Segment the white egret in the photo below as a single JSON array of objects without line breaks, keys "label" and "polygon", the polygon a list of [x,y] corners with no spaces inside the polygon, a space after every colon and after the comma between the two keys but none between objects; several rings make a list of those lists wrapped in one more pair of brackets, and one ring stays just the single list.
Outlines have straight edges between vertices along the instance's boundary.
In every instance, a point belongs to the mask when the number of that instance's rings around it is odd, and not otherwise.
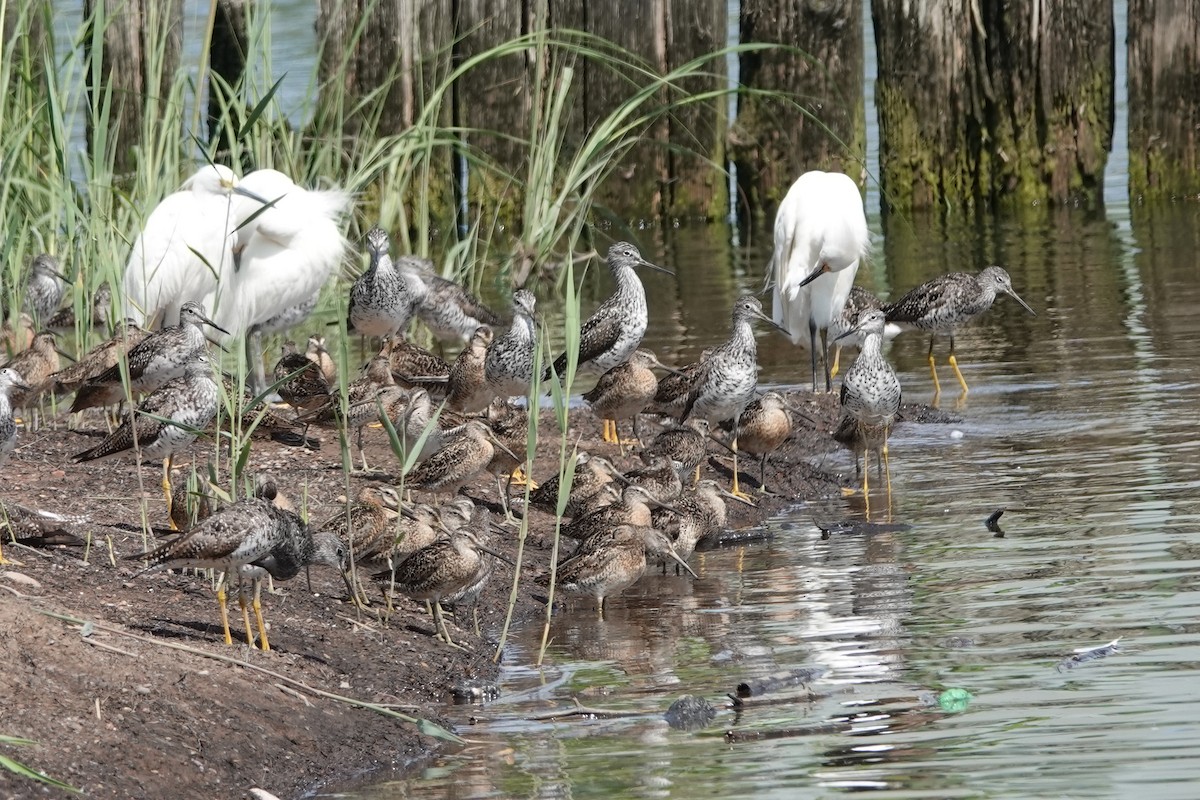
[{"label": "white egret", "polygon": [[160,326],[178,325],[180,308],[188,301],[203,301],[228,285],[228,277],[233,268],[234,230],[239,223],[239,205],[233,197],[233,193],[244,194],[233,171],[223,165],[207,164],[184,182],[182,189],[167,196],[154,208],[133,244],[124,275],[125,308],[124,316],[143,326],[161,314]]},{"label": "white egret", "polygon": [[[289,177],[273,169],[261,169],[246,175],[238,188],[256,199],[239,202],[238,259],[222,284],[220,297],[211,297],[213,320],[228,332],[228,338],[235,339],[288,310],[309,303],[321,290],[338,267],[346,250],[346,241],[339,228],[339,218],[350,207],[351,195],[339,189],[308,190],[296,185]],[[261,362],[261,353],[247,352],[251,367]],[[254,350],[252,337],[247,340],[248,350]]]},{"label": "white egret", "polygon": [[[794,344],[807,345],[811,351],[813,388],[817,390],[817,331],[825,332],[840,314],[852,287],[859,263],[869,252],[870,242],[862,198],[854,181],[846,174],[809,171],[800,176],[788,191],[777,212],[774,235],[774,249],[768,278],[773,280],[773,319],[787,328]],[[823,333],[820,354],[825,367],[826,391],[830,391],[832,381],[827,354],[827,335]]]}]

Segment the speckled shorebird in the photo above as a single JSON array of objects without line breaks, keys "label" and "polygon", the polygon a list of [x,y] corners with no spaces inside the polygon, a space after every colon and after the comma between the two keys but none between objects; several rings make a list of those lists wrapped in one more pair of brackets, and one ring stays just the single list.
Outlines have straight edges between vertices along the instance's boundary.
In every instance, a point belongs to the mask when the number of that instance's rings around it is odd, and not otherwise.
[{"label": "speckled shorebird", "polygon": [[[665,532],[671,539],[677,553],[685,560],[689,558],[700,541],[717,533],[726,525],[727,515],[726,498],[744,503],[748,502],[724,490],[713,479],[706,479],[699,482],[693,491],[688,492],[675,503],[674,508],[659,508],[652,511],[652,526]],[[665,571],[665,560],[662,565]]]},{"label": "speckled shorebird", "polygon": [[430,330],[438,341],[444,344],[461,345],[469,341],[476,329],[482,326],[498,328],[504,325],[504,320],[477,297],[460,284],[442,277],[433,272],[431,263],[423,259],[415,259],[414,264],[415,270],[424,282],[426,290],[417,305],[416,315]]},{"label": "speckled shorebird", "polygon": [[[684,421],[693,416],[702,417],[714,423],[729,419],[737,420],[752,398],[757,382],[757,349],[751,322],[755,319],[762,320],[779,330],[787,332],[764,314],[757,298],[747,294],[734,303],[731,337],[716,349],[702,365],[700,372],[690,393],[683,414]],[[735,425],[732,442],[733,458],[732,494],[742,495],[739,486],[737,460],[737,430]]]},{"label": "speckled shorebird", "polygon": [[209,480],[193,469],[189,469],[182,481],[178,480],[174,481],[168,513],[171,530],[187,531],[212,514],[216,501]]},{"label": "speckled shorebird", "polygon": [[[826,332],[834,350],[833,361],[830,372],[831,378],[837,376],[839,372],[841,351],[843,347],[852,344],[860,348],[863,338],[859,333],[841,340],[842,335],[856,326],[859,317],[863,311],[871,309],[882,309],[884,304],[873,293],[861,286],[855,285],[851,289],[841,314],[834,319]],[[900,327],[892,322],[885,325],[884,340],[889,341],[897,336],[901,331]]]},{"label": "speckled shorebird", "polygon": [[627,471],[622,478],[624,483],[640,486],[646,490],[654,501],[661,503],[669,503],[679,496],[682,490],[682,483],[680,475],[682,468],[681,463],[664,456],[659,456],[650,459],[644,466]]},{"label": "speckled shorebird", "polygon": [[968,386],[959,369],[955,355],[955,332],[991,307],[998,294],[1008,294],[1030,313],[1036,315],[1033,310],[1013,289],[1009,274],[1000,266],[988,266],[977,275],[965,273],[949,273],[933,279],[913,289],[883,309],[887,321],[901,326],[931,332],[928,360],[935,387],[935,399],[940,393],[940,384],[937,377],[933,346],[937,333],[947,333],[950,340],[949,362],[960,384],[964,396],[968,391]]},{"label": "speckled shorebird", "polygon": [[519,288],[513,295],[513,320],[509,329],[492,343],[488,350],[485,365],[486,378],[496,395],[507,397],[527,395],[533,378],[533,367],[538,338],[538,326],[536,316],[536,300],[532,292]]},{"label": "speckled shorebird", "polygon": [[486,380],[484,366],[489,346],[493,340],[493,330],[487,326],[480,326],[473,334],[467,347],[463,349],[451,367],[448,380],[447,404],[449,408],[465,413],[476,413],[485,409],[496,394]]},{"label": "speckled shorebird", "polygon": [[[563,511],[563,516],[569,518],[578,517],[592,509],[590,502],[604,487],[612,482],[617,471],[615,467],[605,459],[583,451],[577,456],[570,489]],[[530,495],[530,506],[552,514],[557,514],[561,485],[558,473],[544,480]]]},{"label": "speckled shorebird", "polygon": [[[581,325],[577,368],[597,373],[602,373],[627,361],[642,342],[648,323],[648,313],[644,288],[635,270],[639,267],[646,267],[671,275],[671,271],[653,264],[643,258],[636,247],[626,242],[617,242],[610,247],[607,254],[607,262],[616,285],[614,293]],[[568,354],[562,353],[553,364],[553,374],[564,375],[568,361]],[[551,372],[548,368],[543,379],[549,379]]]},{"label": "speckled shorebird", "polygon": [[[605,372],[594,387],[582,396],[589,403],[594,414],[604,421],[603,438],[604,442],[617,443],[623,448],[625,443],[641,445],[637,416],[654,400],[658,387],[658,380],[652,369],[666,369],[651,350],[639,348],[630,356],[629,360]],[[619,421],[632,418],[634,439],[629,442],[622,441],[619,434]]]},{"label": "speckled shorebird", "polygon": [[441,537],[444,523],[440,523],[439,510],[430,504],[418,503],[407,508],[394,522],[392,544],[389,550],[382,557],[380,566],[389,569],[417,550],[430,544]]},{"label": "speckled shorebird", "polygon": [[249,578],[254,584],[253,606],[258,624],[262,650],[270,649],[260,605],[259,588],[261,578],[268,574],[282,581],[295,575],[307,564],[336,562],[338,543],[336,538],[326,534],[317,539],[295,514],[278,508],[266,499],[249,498],[219,509],[188,532],[145,553],[131,556],[129,560],[144,560],[149,563],[143,572],[165,569],[191,568],[220,570],[222,574],[216,590],[226,645],[233,643],[226,606],[226,588],[232,576],[238,580],[240,602],[247,634],[247,644],[254,644],[245,602],[244,581]]},{"label": "speckled shorebird", "polygon": [[393,422],[400,437],[405,453],[409,453],[419,445],[420,450],[416,457],[416,463],[423,461],[441,449],[445,440],[446,434],[456,426],[449,425],[451,413],[434,405],[428,393],[424,389],[416,388],[408,393],[407,401],[399,406],[399,413],[389,408],[388,416]]},{"label": "speckled shorebird", "polygon": [[13,408],[30,410],[32,419],[31,429],[36,429],[38,425],[36,404],[41,395],[50,386],[50,378],[61,367],[55,333],[48,331],[42,331],[36,335],[29,348],[13,356],[3,367],[16,371],[30,388],[10,391],[9,398]]},{"label": "speckled shorebird", "polygon": [[523,467],[529,433],[529,415],[526,408],[516,406],[504,398],[497,398],[486,408],[484,418],[498,441],[503,447],[496,447],[487,469],[497,477],[497,486],[506,520],[512,520],[509,496],[513,484],[523,485],[529,478],[525,475]]},{"label": "speckled shorebird", "polygon": [[[186,365],[193,356],[205,351],[207,341],[201,327],[206,324],[222,331],[205,316],[199,303],[189,301],[180,309],[180,324],[162,329],[148,336],[128,351],[128,374],[131,391],[136,394],[150,392],[183,373]],[[117,363],[83,385],[77,392],[71,410],[74,414],[88,408],[114,405],[124,399],[121,365]]]},{"label": "speckled shorebird", "polygon": [[693,483],[699,480],[699,468],[705,457],[707,450],[707,443],[710,433],[710,425],[707,419],[693,418],[686,423],[663,431],[640,454],[643,461],[648,464],[659,458],[665,458],[679,463],[683,474],[694,473]]},{"label": "speckled shorebird", "polygon": [[74,391],[90,380],[96,378],[118,363],[121,357],[150,334],[131,320],[126,320],[124,325],[118,327],[113,337],[101,343],[79,358],[76,362],[51,376],[51,391],[56,394],[62,394]]},{"label": "speckled shorebird", "polygon": [[401,334],[387,338],[385,344],[393,377],[398,384],[408,389],[421,388],[432,393],[444,394],[448,380],[450,365],[442,358],[408,341]]},{"label": "speckled shorebird", "polygon": [[[406,486],[439,495],[454,495],[488,467],[493,458],[497,448],[505,449],[485,422],[476,419],[445,433],[441,447],[409,472],[405,479]],[[510,450],[509,455],[516,459]]]},{"label": "speckled shorebird", "polygon": [[327,531],[337,536],[344,546],[347,558],[342,570],[349,598],[360,605],[367,605],[353,576],[355,568],[360,566],[377,567],[381,558],[386,559],[392,548],[395,528],[394,516],[400,505],[396,491],[387,486],[367,485],[359,490],[356,499],[322,522],[312,527],[314,531]]},{"label": "speckled shorebird", "polygon": [[[96,524],[86,515],[64,515],[36,508],[31,508],[9,501],[0,500],[0,542],[13,541],[25,547],[44,548],[86,545],[88,537],[100,538],[112,532]],[[6,560],[0,552],[0,564],[15,564],[19,562]]]},{"label": "speckled shorebird", "polygon": [[598,509],[561,526],[560,530],[561,536],[582,541],[620,524],[647,526],[651,525],[651,506],[661,506],[644,487],[634,485],[624,487],[619,502]]},{"label": "speckled shorebird", "polygon": [[33,259],[26,283],[23,309],[31,314],[36,324],[45,326],[60,308],[64,292],[66,280],[60,271],[58,260],[52,255],[43,253]]},{"label": "speckled shorebird", "polygon": [[668,538],[660,531],[650,527],[622,524],[611,528],[584,542],[577,551],[558,565],[556,580],[559,588],[565,592],[590,596],[597,600],[599,613],[603,615],[606,598],[619,593],[635,583],[647,569],[647,553],[669,557],[690,573],[696,575],[675,550]]},{"label": "speckled shorebird", "polygon": [[331,388],[318,364],[297,351],[296,344],[290,340],[283,343],[281,357],[272,369],[276,390],[283,401],[296,410],[298,415],[315,411],[329,404]]},{"label": "speckled shorebird", "polygon": [[[90,309],[88,316],[84,322],[84,327],[107,328],[112,308],[112,298],[110,284],[106,281],[100,284],[92,295]],[[64,329],[74,329],[76,325],[76,317],[74,305],[67,305],[54,314],[46,324],[46,327],[59,330]]]},{"label": "speckled shorebird", "polygon": [[174,454],[190,445],[211,422],[217,411],[220,390],[214,375],[214,366],[208,355],[202,351],[195,353],[184,363],[184,374],[165,383],[145,397],[134,412],[128,415],[117,429],[98,445],[71,457],[77,462],[89,461],[134,448],[138,449],[139,459],[163,459],[163,491],[168,503],[171,497],[170,468]]},{"label": "speckled shorebird", "polygon": [[864,456],[864,468],[862,472],[864,498],[868,493],[868,477],[869,467],[865,455],[869,450],[875,453],[879,470],[886,474],[888,495],[891,494],[890,473],[887,462],[887,441],[901,403],[901,387],[893,369],[881,352],[881,348],[885,323],[885,311],[869,310],[862,313],[855,328],[843,335],[848,336],[855,332],[865,333],[865,339],[858,357],[843,378],[841,393],[842,418],[834,438],[852,448],[855,454],[856,473],[860,453]]},{"label": "speckled shorebird", "polygon": [[747,405],[738,419],[737,430],[737,445],[740,452],[760,456],[760,490],[766,492],[765,467],[768,456],[781,446],[792,433],[793,422],[789,407],[781,394],[775,391],[768,391]]},{"label": "speckled shorebird", "polygon": [[326,347],[326,341],[324,337],[315,334],[308,337],[305,354],[306,358],[318,365],[328,385],[332,387],[337,384],[337,366]]},{"label": "speckled shorebird", "polygon": [[406,329],[427,292],[426,285],[410,260],[402,258],[400,263],[393,262],[390,253],[391,242],[387,233],[378,226],[367,232],[366,240],[370,261],[368,269],[356,280],[351,289],[347,325],[348,330],[367,336],[390,336]]},{"label": "speckled shorebird", "polygon": [[449,643],[453,643],[441,605],[442,599],[467,589],[476,579],[481,567],[485,553],[496,554],[484,545],[469,528],[465,527],[412,553],[392,570],[375,575],[375,579],[385,585],[385,590],[392,588],[413,599],[430,603],[436,631]]},{"label": "speckled shorebird", "polygon": [[654,398],[646,408],[646,412],[671,417],[678,421],[682,417],[688,398],[705,362],[717,348],[711,347],[703,350],[699,361],[685,366],[661,378]]}]

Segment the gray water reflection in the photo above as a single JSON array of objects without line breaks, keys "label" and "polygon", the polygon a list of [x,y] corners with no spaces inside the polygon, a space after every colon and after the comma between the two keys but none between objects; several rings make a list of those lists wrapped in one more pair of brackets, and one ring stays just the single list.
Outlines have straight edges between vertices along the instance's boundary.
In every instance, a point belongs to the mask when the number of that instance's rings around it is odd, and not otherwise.
[{"label": "gray water reflection", "polygon": [[[971,393],[953,425],[900,425],[893,440],[893,517],[914,526],[908,531],[822,538],[810,517],[861,513],[839,497],[769,522],[775,538],[762,544],[696,556],[697,580],[649,574],[599,619],[585,603],[555,618],[546,671],[531,668],[541,628],[522,630],[506,656],[503,699],[472,712],[483,721],[463,732],[479,744],[416,777],[363,791],[362,797],[821,797],[867,790],[881,797],[1193,797],[1199,784],[1200,535],[1200,323],[1195,268],[1198,209],[1179,207],[1106,219],[1075,214],[942,232],[923,222],[890,232],[868,277],[893,293],[939,272],[997,261],[1010,267],[1019,290],[1040,313],[1035,319],[1004,300],[958,342]],[[654,287],[652,346],[684,357],[724,335],[716,309],[759,281],[763,253],[712,250],[722,233],[692,231],[667,241],[667,264],[697,263],[695,277]],[[828,668],[813,701],[724,714],[704,733],[671,733],[656,715],[685,692],[717,700],[743,679],[805,664]],[[928,400],[931,393],[923,338],[904,335],[890,349],[909,399]],[[636,719],[536,721],[529,716],[568,705],[574,696],[589,705],[657,713]],[[791,345],[764,337],[765,380],[802,384]],[[814,735],[726,744],[722,732],[802,728],[831,722],[836,726]],[[1121,637],[1119,653],[1063,672],[1055,666],[1075,650]],[[928,701],[946,688],[963,688],[973,696],[966,710],[949,714]],[[994,509],[1007,508],[1000,539],[985,529],[982,520]],[[850,458],[841,453],[826,457],[825,467],[850,470]]]}]

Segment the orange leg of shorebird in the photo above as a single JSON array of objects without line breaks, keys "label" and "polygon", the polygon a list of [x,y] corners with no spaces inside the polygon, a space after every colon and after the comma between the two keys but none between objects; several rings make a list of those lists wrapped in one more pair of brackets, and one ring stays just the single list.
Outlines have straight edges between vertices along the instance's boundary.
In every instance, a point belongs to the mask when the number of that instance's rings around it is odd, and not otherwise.
[{"label": "orange leg of shorebird", "polygon": [[255,616],[259,632],[261,649],[264,652],[270,651],[270,648],[265,621],[262,614],[260,597],[261,591],[261,580],[255,579],[254,584],[254,592],[252,602],[252,606]]},{"label": "orange leg of shorebird", "polygon": [[[163,467],[162,488],[166,502],[169,516],[172,503],[172,489],[170,479],[170,472],[173,460],[173,456],[168,456],[163,462]],[[172,521],[171,527],[174,531],[175,527]]]},{"label": "orange leg of shorebird", "polygon": [[226,582],[227,578],[226,574],[222,574],[217,589],[217,596],[224,636],[225,644],[229,645],[233,644],[229,623],[227,605]]},{"label": "orange leg of shorebird", "polygon": [[967,394],[969,390],[966,382],[958,366],[954,350],[954,338],[952,334],[950,337],[950,351],[948,360],[961,386],[963,397]]},{"label": "orange leg of shorebird", "polygon": [[888,445],[886,439],[887,433],[885,430],[885,439],[881,451],[884,475],[886,482],[886,490],[888,515],[891,516],[892,500],[892,485],[890,475],[890,468],[888,450]]},{"label": "orange leg of shorebird", "polygon": [[868,449],[864,454],[864,459],[862,474],[862,490],[864,502],[864,507],[866,519],[870,520],[869,483],[869,479],[870,463],[869,465],[870,450]]},{"label": "orange leg of shorebird", "polygon": [[928,361],[931,372],[931,376],[935,387],[934,398],[933,402],[936,408],[937,401],[940,396],[940,384],[937,375],[936,368],[936,364],[933,351],[934,343],[934,337],[931,336],[928,354]]},{"label": "orange leg of shorebird", "polygon": [[842,346],[838,344],[835,344],[833,350],[833,362],[830,371],[830,375],[831,379],[836,377],[839,373],[840,357]]},{"label": "orange leg of shorebird", "polygon": [[612,443],[615,437],[612,432],[612,421],[608,419],[603,420],[603,427],[602,440],[607,443]]},{"label": "orange leg of shorebird", "polygon": [[731,489],[731,493],[753,504],[753,500],[752,496],[742,491],[739,484],[738,456],[737,439],[735,434],[731,444],[731,450],[733,454],[733,477]]}]

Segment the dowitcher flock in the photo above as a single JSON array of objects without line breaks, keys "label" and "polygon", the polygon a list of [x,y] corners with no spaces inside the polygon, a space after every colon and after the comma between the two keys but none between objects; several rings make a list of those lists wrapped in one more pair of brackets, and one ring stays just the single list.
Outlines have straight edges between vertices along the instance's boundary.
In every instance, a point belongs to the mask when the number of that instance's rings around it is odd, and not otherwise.
[{"label": "dowitcher flock", "polygon": [[[651,313],[639,271],[674,272],[647,260],[630,242],[614,242],[605,255],[615,289],[579,326],[576,350],[554,354],[546,345],[533,293],[517,288],[504,314],[492,309],[421,257],[394,253],[388,232],[373,227],[362,242],[369,265],[347,290],[345,329],[379,348],[357,374],[327,349],[325,337],[306,322],[352,249],[340,232],[352,200],[344,191],[303,189],[277,170],[257,170],[240,179],[226,167],[207,165],[156,206],[135,236],[120,288],[97,290],[90,323],[109,338],[69,362],[60,354],[54,330],[78,325],[64,300],[69,281],[52,255],[35,257],[22,284],[3,293],[24,300],[5,334],[11,356],[0,368],[0,466],[21,443],[22,431],[45,423],[46,398],[73,394],[71,426],[107,433],[73,460],[113,459],[113,470],[136,470],[145,461],[162,462],[162,486],[173,533],[146,551],[123,554],[144,572],[185,568],[214,569],[224,639],[232,644],[225,593],[237,591],[247,645],[270,649],[259,596],[263,579],[286,580],[309,566],[325,565],[343,575],[347,602],[387,615],[400,595],[428,604],[437,636],[453,643],[445,608],[472,606],[503,556],[495,542],[513,534],[519,516],[540,514],[561,520],[562,558],[553,569],[531,577],[598,609],[651,568],[691,572],[687,561],[699,542],[724,528],[728,502],[755,503],[756,492],[768,492],[767,460],[792,434],[798,413],[783,393],[758,386],[757,337],[783,334],[808,350],[813,392],[834,391],[843,344],[856,343],[859,354],[841,376],[838,440],[852,451],[864,498],[870,498],[869,457],[874,455],[890,501],[888,439],[899,414],[902,386],[884,351],[884,342],[907,327],[930,333],[929,363],[938,400],[935,338],[948,337],[948,359],[965,397],[968,387],[956,363],[955,333],[1007,293],[1031,313],[1000,266],[939,276],[886,304],[853,282],[871,246],[859,187],[846,175],[812,171],[798,178],[779,207],[767,280],[771,314],[753,294],[739,297],[730,310],[730,337],[692,364],[666,365],[641,345]],[[269,424],[287,430],[292,446],[307,447],[323,428],[351,445],[349,469],[361,478],[359,492],[326,519],[303,519],[272,480],[263,479],[251,496],[221,504],[203,463],[176,471],[173,460],[219,425],[244,430]],[[574,368],[597,379],[582,400],[602,423],[605,448],[568,447],[569,460],[535,476],[529,453],[530,409]],[[0,544],[33,543],[39,513],[0,498]],[[383,428],[395,459],[369,466],[362,436],[370,428]],[[272,370],[261,349],[265,335],[301,336],[285,341]],[[419,326],[456,358],[450,361],[410,339]],[[244,379],[221,372],[240,352],[246,350]]]}]

